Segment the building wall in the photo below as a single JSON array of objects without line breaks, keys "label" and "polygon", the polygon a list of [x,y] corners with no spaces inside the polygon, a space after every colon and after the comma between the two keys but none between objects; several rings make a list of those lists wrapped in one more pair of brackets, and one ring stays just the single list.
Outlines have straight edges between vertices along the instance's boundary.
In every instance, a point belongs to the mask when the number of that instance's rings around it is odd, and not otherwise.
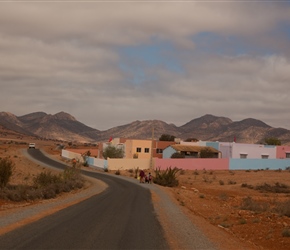
[{"label": "building wall", "polygon": [[149,169],[150,167],[150,159],[108,159],[108,167],[107,165],[108,170],[120,170],[137,169]]},{"label": "building wall", "polygon": [[285,159],[286,157],[286,153],[290,153],[290,146],[276,146],[276,158],[279,159]]},{"label": "building wall", "polygon": [[83,156],[82,158],[81,154],[74,152],[66,150],[62,150],[62,155],[61,153],[62,157],[63,157],[67,159],[75,159],[79,162],[83,162]]},{"label": "building wall", "polygon": [[229,169],[232,170],[256,170],[260,169],[267,170],[265,169],[274,170],[280,169],[284,170],[288,167],[290,167],[290,158],[289,160],[283,159],[230,159],[229,164]]},{"label": "building wall", "polygon": [[162,170],[164,170],[170,167],[172,168],[176,167],[180,169],[189,170],[204,170],[202,169],[211,170],[228,170],[229,168],[229,159],[204,159],[206,158],[200,159],[201,158],[195,159],[165,159],[157,159],[156,157],[155,162],[155,168],[159,168]]},{"label": "building wall", "polygon": [[156,150],[158,149],[162,149],[162,151],[169,146],[172,145],[176,144],[177,143],[170,141],[154,141],[153,152],[153,157],[156,158],[156,157],[158,158],[162,158],[163,156],[163,152],[161,153],[157,153]]},{"label": "building wall", "polygon": [[[136,154],[138,155],[138,159],[150,159],[151,157],[152,144],[152,140],[126,140],[125,144],[126,152],[126,158],[130,158],[132,159],[134,154]],[[147,153],[145,153],[145,148],[149,148],[149,152]],[[137,148],[141,148],[141,152],[137,152]]]},{"label": "building wall", "polygon": [[206,142],[206,145],[204,146],[215,148],[217,150],[219,150],[219,142]]},{"label": "building wall", "polygon": [[[151,166],[151,159],[111,159],[105,160],[92,157],[88,157],[88,162],[91,168],[99,168],[103,169],[108,168],[109,170],[128,169],[137,169],[135,168],[144,169],[153,169],[160,168],[162,171],[170,167],[172,168],[176,167],[181,169],[196,170],[247,170],[268,169],[273,170],[280,169],[284,170],[290,166],[290,159],[222,159],[170,159],[164,159],[154,158]],[[62,150],[62,157],[69,159],[77,159],[81,162],[83,162],[83,159],[80,154],[79,154],[65,150]]]},{"label": "building wall", "polygon": [[88,148],[78,149],[72,148],[68,148],[70,149],[66,149],[66,150],[80,154],[83,154],[89,151],[90,151],[92,157],[98,157],[99,151],[100,150],[93,148],[95,149]]},{"label": "building wall", "polygon": [[268,155],[268,159],[276,159],[276,147],[274,146],[268,146],[256,144],[248,144],[236,143],[232,143],[232,158],[238,159],[240,158],[240,154],[247,154],[247,159],[260,159],[262,158],[262,154],[264,154]]},{"label": "building wall", "polygon": [[167,159],[171,158],[172,154],[173,154],[177,151],[170,146],[168,147],[163,150],[163,159]]},{"label": "building wall", "polygon": [[226,142],[221,142],[223,143],[219,143],[219,149],[218,149],[221,153],[221,158],[232,158],[232,143]]}]

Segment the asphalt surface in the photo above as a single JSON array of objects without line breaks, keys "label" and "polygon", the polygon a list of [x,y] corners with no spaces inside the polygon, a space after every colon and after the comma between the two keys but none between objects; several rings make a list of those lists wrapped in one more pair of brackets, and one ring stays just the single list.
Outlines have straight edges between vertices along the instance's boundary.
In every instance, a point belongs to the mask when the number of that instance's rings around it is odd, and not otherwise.
[{"label": "asphalt surface", "polygon": [[[21,227],[1,236],[0,237],[0,249],[108,249],[169,249],[164,233],[155,213],[151,198],[150,190],[144,188],[136,183],[129,182],[120,178],[99,173],[83,171],[82,174],[98,179],[106,183],[109,187],[103,192],[77,204],[64,209],[28,225]],[[37,160],[57,168],[63,169],[67,167],[66,165],[55,161],[45,156],[38,150],[31,149],[27,152]]]}]

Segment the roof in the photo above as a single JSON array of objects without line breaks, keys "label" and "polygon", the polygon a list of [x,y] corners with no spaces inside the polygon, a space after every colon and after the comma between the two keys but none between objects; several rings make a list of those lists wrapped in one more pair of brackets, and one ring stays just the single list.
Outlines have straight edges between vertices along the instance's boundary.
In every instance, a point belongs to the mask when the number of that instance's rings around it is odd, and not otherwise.
[{"label": "roof", "polygon": [[181,151],[185,152],[183,151],[190,152],[199,152],[204,149],[207,149],[214,153],[218,153],[220,152],[216,149],[212,147],[202,146],[196,146],[184,145],[177,144],[169,146],[170,147],[171,147],[177,151]]}]

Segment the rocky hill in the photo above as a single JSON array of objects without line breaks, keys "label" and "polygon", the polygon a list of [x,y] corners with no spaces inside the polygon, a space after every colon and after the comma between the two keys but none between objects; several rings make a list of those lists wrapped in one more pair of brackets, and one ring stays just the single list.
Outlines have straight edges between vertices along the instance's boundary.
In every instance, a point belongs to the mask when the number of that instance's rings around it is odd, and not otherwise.
[{"label": "rocky hill", "polygon": [[235,137],[236,142],[245,143],[263,143],[264,138],[273,137],[279,138],[283,144],[290,144],[290,130],[282,128],[274,128],[259,120],[250,118],[235,122],[228,118],[224,117],[219,117],[208,114],[190,121],[182,126],[178,127],[173,124],[168,124],[159,120],[155,120],[135,121],[125,125],[119,126],[103,131],[92,128],[78,121],[72,116],[64,112],[60,112],[54,115],[43,113],[45,112],[37,112],[18,117],[8,112],[0,112],[0,126],[11,130],[21,134],[32,135],[48,139],[52,139],[68,141],[91,142],[107,141],[111,137],[116,138],[121,137],[125,138],[144,139],[151,139],[153,135],[156,140],[163,134],[173,135],[184,140],[188,138],[195,138],[199,140],[220,141],[233,141]]}]

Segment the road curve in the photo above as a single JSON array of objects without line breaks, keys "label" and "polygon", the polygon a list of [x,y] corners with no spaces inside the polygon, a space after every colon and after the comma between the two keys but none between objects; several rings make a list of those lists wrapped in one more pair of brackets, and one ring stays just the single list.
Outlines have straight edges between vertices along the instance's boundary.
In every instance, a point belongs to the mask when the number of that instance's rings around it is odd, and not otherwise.
[{"label": "road curve", "polygon": [[[152,202],[150,190],[144,188],[131,182],[112,176],[100,173],[96,173],[83,171],[82,174],[99,179],[106,183],[108,187],[105,191],[86,200],[32,223],[0,236],[0,249],[107,249],[169,249],[163,230],[156,216]],[[27,152],[37,160],[49,165],[62,169],[66,168],[66,165],[52,160],[44,155],[41,151],[31,149]]]}]

